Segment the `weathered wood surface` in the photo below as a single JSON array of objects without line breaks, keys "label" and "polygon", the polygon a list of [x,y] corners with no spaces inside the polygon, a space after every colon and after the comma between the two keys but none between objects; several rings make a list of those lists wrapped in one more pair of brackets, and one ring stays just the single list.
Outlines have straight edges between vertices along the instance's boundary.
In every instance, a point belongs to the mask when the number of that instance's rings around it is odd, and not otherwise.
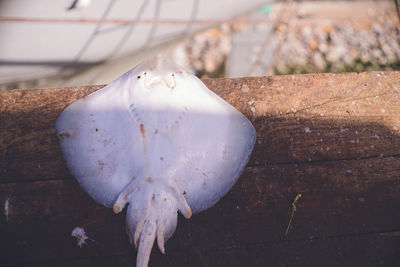
[{"label": "weathered wood surface", "polygon": [[[166,256],[153,249],[149,266],[397,266],[400,258],[400,72],[359,73],[300,75],[231,79],[210,79],[204,81],[208,86],[251,119],[257,131],[257,143],[249,164],[238,183],[216,206],[187,220],[180,216],[176,233],[166,244]],[[101,86],[0,92],[0,266],[134,266],[136,253],[129,243],[125,231],[124,214],[114,215],[111,210],[98,205],[85,194],[70,175],[60,153],[54,127],[55,120],[64,107]],[[71,233],[76,226],[83,227],[91,239],[80,249]],[[288,237],[284,233],[289,220],[292,200],[298,193],[302,193]]]}]

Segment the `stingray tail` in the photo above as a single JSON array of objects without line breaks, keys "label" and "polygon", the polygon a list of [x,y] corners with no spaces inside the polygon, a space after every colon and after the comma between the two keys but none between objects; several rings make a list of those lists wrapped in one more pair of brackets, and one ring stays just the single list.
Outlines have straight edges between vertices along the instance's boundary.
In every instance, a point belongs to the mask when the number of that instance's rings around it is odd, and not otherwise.
[{"label": "stingray tail", "polygon": [[173,183],[158,183],[152,180],[151,182],[147,181],[143,183],[131,182],[119,195],[113,206],[113,211],[118,214],[129,203],[127,214],[127,233],[131,242],[138,248],[137,263],[136,267],[147,267],[154,242],[157,238],[157,244],[161,252],[165,255],[165,249],[164,244],[168,238],[172,236],[176,228],[178,211],[188,219],[192,216],[191,208],[188,204],[184,195],[180,191],[177,185]]},{"label": "stingray tail", "polygon": [[149,220],[145,222],[142,233],[140,234],[140,238],[139,249],[137,257],[137,262],[136,266],[139,267],[147,267],[148,265],[149,260],[151,251],[155,240],[156,234],[156,222],[152,220]]}]

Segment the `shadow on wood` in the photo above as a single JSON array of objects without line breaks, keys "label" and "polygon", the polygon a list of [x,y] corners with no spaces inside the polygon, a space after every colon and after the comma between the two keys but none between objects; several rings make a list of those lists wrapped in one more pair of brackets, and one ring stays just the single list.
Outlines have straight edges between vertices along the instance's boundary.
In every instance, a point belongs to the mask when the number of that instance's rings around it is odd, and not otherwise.
[{"label": "shadow on wood", "polygon": [[[157,249],[153,249],[150,266],[342,266],[377,265],[394,266],[400,261],[400,193],[400,72],[384,72],[383,73],[298,75],[251,78],[205,80],[208,86],[251,119],[257,131],[257,143],[250,162],[236,185],[216,206],[187,220],[179,216],[176,233],[166,244],[166,255],[162,255]],[[68,172],[59,149],[54,127],[55,119],[64,107],[78,98],[100,87],[92,87],[17,91],[0,94],[0,159],[0,204],[4,207],[0,220],[0,266],[133,266],[136,254],[125,233],[125,214],[114,215],[111,210],[98,205],[85,194]],[[81,248],[70,234],[78,226],[84,228],[89,238]],[[297,193],[302,193],[288,236],[284,235],[290,216],[292,202]]]}]

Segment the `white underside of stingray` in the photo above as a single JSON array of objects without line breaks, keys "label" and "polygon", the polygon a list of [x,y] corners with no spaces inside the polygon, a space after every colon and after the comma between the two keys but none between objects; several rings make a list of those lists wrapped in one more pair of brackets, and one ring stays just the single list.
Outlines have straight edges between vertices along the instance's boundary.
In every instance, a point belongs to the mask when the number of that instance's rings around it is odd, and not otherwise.
[{"label": "white underside of stingray", "polygon": [[75,102],[66,108],[57,119],[56,128],[61,141],[61,146],[70,171],[86,192],[98,202],[118,213],[129,203],[127,213],[127,232],[131,242],[139,247],[137,266],[147,266],[153,244],[156,238],[160,250],[164,253],[164,242],[174,233],[177,222],[177,210],[187,218],[214,205],[234,185],[247,162],[255,143],[255,131],[249,120],[238,111],[211,91],[196,77],[188,73],[172,62],[159,56],[149,61],[141,63],[121,77],[103,88]]}]

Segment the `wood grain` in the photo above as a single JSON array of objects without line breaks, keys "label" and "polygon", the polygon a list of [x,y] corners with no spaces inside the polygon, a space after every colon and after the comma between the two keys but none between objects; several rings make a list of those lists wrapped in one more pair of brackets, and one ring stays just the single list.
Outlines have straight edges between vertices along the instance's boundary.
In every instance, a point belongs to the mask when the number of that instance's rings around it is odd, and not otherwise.
[{"label": "wood grain", "polygon": [[[154,247],[149,266],[345,266],[374,265],[395,266],[400,260],[400,131],[400,72],[372,72],[367,73],[320,74],[204,80],[208,87],[241,111],[252,121],[257,131],[256,146],[251,159],[240,180],[216,206],[187,220],[180,216],[176,233],[166,244],[167,255],[163,255]],[[0,266],[133,266],[136,255],[125,233],[124,214],[114,215],[111,210],[98,205],[85,194],[68,172],[60,151],[54,129],[55,119],[66,106],[81,97],[102,87],[101,86],[62,88],[0,92],[0,201],[2,209],[0,217]],[[76,226],[83,227],[90,238],[80,249],[71,233]],[[288,237],[284,232],[289,220],[292,200],[298,193],[302,193]]]}]

